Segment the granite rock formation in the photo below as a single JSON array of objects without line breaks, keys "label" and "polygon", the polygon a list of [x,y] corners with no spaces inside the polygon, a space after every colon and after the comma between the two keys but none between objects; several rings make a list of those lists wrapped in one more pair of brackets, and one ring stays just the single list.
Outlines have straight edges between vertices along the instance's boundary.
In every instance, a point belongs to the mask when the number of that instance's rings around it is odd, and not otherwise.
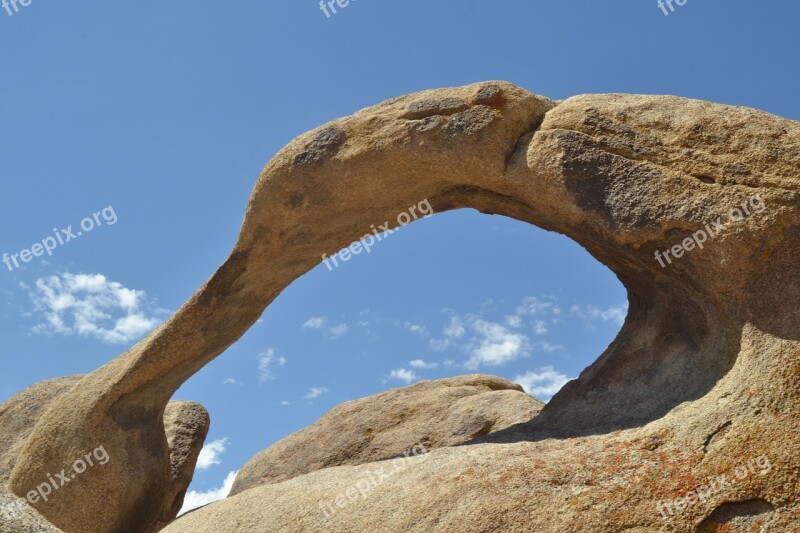
[{"label": "granite rock formation", "polygon": [[[183,503],[184,496],[191,482],[197,460],[210,426],[210,420],[206,409],[196,402],[182,401],[170,401],[165,408],[163,426],[168,441],[171,478],[167,484],[167,489],[158,520],[152,529],[159,529],[175,518]],[[39,420],[54,402],[81,381],[83,375],[73,375],[48,380],[34,385],[16,394],[0,406],[0,486],[5,486],[21,451]],[[0,512],[0,533],[7,531],[11,533],[39,530],[49,531],[47,522],[26,502],[0,488],[0,508],[5,504],[6,513]],[[39,484],[46,482],[51,475],[41,478]],[[124,486],[113,488],[117,491],[124,491]],[[47,474],[62,471],[54,469]],[[61,490],[61,481],[55,480]],[[73,461],[83,455],[73,456]]]},{"label": "granite rock formation", "polygon": [[451,378],[425,381],[341,404],[310,426],[283,439],[254,457],[240,470],[231,491],[232,495],[260,485],[280,482],[317,470],[334,466],[363,464],[427,451],[437,448],[463,444],[481,436],[490,434],[530,420],[541,411],[544,404],[523,391],[519,385],[498,377],[486,375],[470,375]]},{"label": "granite rock formation", "polygon": [[[759,111],[667,96],[587,95],[556,102],[501,81],[432,91],[391,99],[300,136],[277,154],[262,173],[254,189],[236,245],[228,259],[173,317],[126,353],[92,373],[58,399],[40,419],[18,457],[8,486],[23,495],[46,475],[101,442],[115,460],[35,508],[66,531],[143,531],[157,521],[170,484],[169,448],[161,417],[178,386],[241,336],[286,286],[331,254],[363,236],[373,224],[399,225],[398,214],[426,199],[436,212],[462,208],[511,217],[569,236],[613,271],[629,291],[629,315],[618,337],[600,357],[529,422],[480,438],[470,445],[440,448],[372,488],[368,495],[326,514],[320,510],[385,462],[321,469],[280,483],[258,486],[177,519],[165,531],[364,531],[475,531],[689,531],[757,524],[771,532],[798,528],[800,412],[800,212],[800,124]],[[686,494],[723,474],[730,481],[692,498]],[[750,473],[730,482],[740,467]]]}]

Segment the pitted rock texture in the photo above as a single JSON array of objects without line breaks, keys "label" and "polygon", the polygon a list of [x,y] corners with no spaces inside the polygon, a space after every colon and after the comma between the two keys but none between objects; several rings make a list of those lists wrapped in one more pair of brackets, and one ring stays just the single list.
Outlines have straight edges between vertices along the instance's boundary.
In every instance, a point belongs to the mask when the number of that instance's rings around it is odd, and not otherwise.
[{"label": "pitted rock texture", "polygon": [[153,529],[157,531],[175,518],[183,505],[186,492],[192,481],[197,461],[210,427],[210,419],[207,410],[200,404],[190,401],[172,401],[167,404],[164,415],[164,426],[170,453],[171,493],[166,500],[159,521]]},{"label": "pitted rock texture", "polygon": [[[464,207],[511,217],[569,236],[616,273],[629,292],[629,315],[618,337],[599,358],[528,423],[478,438],[481,443],[433,450],[425,462],[403,471],[329,517],[319,508],[381,463],[323,469],[275,484],[256,487],[173,521],[166,531],[364,531],[447,531],[693,531],[727,515],[724,505],[761,499],[773,507],[756,517],[768,531],[790,531],[798,526],[800,355],[800,214],[800,124],[759,111],[664,96],[587,95],[556,102],[500,81],[458,88],[434,90],[393,99],[330,123],[291,142],[265,168],[254,189],[236,246],[224,264],[170,320],[120,357],[92,373],[55,402],[33,430],[11,475],[10,488],[18,495],[79,452],[102,441],[114,460],[37,509],[56,525],[70,531],[141,531],[156,521],[169,479],[169,453],[161,417],[170,397],[184,381],[241,336],[285,287],[319,263],[322,252],[329,255],[361,237],[367,229],[428,198],[436,213]],[[709,480],[763,454],[772,464],[769,474],[749,476],[663,519],[656,503],[675,499]],[[753,198],[766,207],[713,233],[718,218]],[[714,235],[700,248],[683,253],[675,247],[706,227]],[[654,253],[671,249],[675,259],[662,268]],[[93,502],[101,493],[107,498],[102,506],[74,506],[74,501]]]},{"label": "pitted rock texture", "polygon": [[423,381],[411,386],[391,390],[372,396],[347,402],[335,408],[309,427],[283,439],[254,457],[239,472],[231,491],[232,495],[256,486],[284,481],[319,469],[345,465],[356,465],[418,453],[441,447],[459,445],[478,437],[528,421],[541,411],[544,404],[524,392],[519,385],[498,377],[486,375],[470,375],[446,379]]},{"label": "pitted rock texture", "polygon": [[57,398],[62,396],[78,382],[83,376],[73,375],[48,380],[34,385],[15,394],[0,406],[0,484],[5,485],[8,481],[18,456],[36,424],[44,413]]},{"label": "pitted rock texture", "polygon": [[8,492],[2,487],[0,487],[0,533],[61,533],[61,531],[53,526],[32,507],[24,500]]},{"label": "pitted rock texture", "polygon": [[[206,409],[196,402],[182,401],[170,401],[165,410],[163,424],[169,445],[171,479],[167,488],[168,493],[163,502],[159,522],[153,527],[157,530],[176,517],[183,503],[184,496],[191,482],[197,460],[210,426],[210,420]],[[5,486],[19,454],[39,419],[56,400],[82,380],[83,375],[72,375],[44,381],[17,393],[0,406],[0,485]],[[34,531],[34,525],[43,520],[26,502],[14,501],[14,495],[4,493],[4,498],[10,498],[13,503],[4,514],[0,508],[0,533],[7,531]],[[45,482],[49,476],[44,476],[39,483]],[[95,447],[103,445],[99,440]]]}]

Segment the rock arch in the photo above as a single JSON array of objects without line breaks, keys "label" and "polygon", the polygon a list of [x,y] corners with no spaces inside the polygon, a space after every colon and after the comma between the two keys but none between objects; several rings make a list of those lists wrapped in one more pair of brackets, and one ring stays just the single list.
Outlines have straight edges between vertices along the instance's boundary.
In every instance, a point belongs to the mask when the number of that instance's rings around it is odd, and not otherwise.
[{"label": "rock arch", "polygon": [[[20,496],[88,450],[103,444],[113,460],[37,507],[54,524],[70,531],[142,531],[156,518],[159,493],[169,475],[162,415],[170,396],[187,379],[239,338],[283,289],[329,255],[365,234],[370,228],[426,198],[437,212],[464,207],[515,218],[571,237],[616,273],[629,292],[630,314],[617,339],[580,377],[562,390],[535,420],[504,435],[510,441],[598,434],[655,421],[681,403],[701,399],[730,370],[740,352],[744,325],[749,323],[783,339],[798,341],[798,311],[780,304],[798,295],[798,284],[776,287],[770,276],[796,282],[799,235],[797,217],[798,125],[764,113],[677,98],[618,95],[580,96],[558,103],[503,82],[487,82],[460,88],[433,90],[389,100],[300,136],[278,153],[264,169],[253,191],[237,242],[229,258],[174,316],[129,351],[87,376],[42,418],[19,459],[9,486]],[[756,193],[770,208],[728,228],[703,250],[687,253],[664,268],[653,258],[656,250],[667,250]],[[768,226],[783,228],[780,238],[765,239]]]}]

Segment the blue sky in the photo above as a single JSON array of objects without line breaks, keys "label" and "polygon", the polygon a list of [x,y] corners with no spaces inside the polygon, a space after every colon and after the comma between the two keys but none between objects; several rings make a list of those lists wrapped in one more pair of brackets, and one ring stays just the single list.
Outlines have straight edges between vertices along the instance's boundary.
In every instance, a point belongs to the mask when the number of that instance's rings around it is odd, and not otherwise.
[{"label": "blue sky", "polygon": [[[233,245],[255,177],[270,157],[295,136],[332,119],[399,94],[502,78],[552,98],[603,92],[674,94],[760,108],[793,119],[800,118],[797,30],[800,4],[786,0],[767,3],[689,1],[666,17],[655,2],[589,2],[355,1],[328,19],[315,1],[210,3],[122,4],[91,0],[78,4],[35,1],[10,16],[0,9],[0,163],[2,231],[0,253],[17,254],[37,243],[47,243],[0,270],[0,401],[37,381],[92,370],[118,355],[177,309],[225,258]],[[289,287],[241,340],[189,381],[176,396],[201,402],[211,412],[212,428],[192,489],[196,503],[224,494],[224,482],[254,454],[343,402],[418,380],[482,371],[521,381],[544,400],[594,360],[615,336],[625,315],[626,293],[614,275],[569,239],[511,220],[459,210],[414,222],[331,272],[322,265]]]}]

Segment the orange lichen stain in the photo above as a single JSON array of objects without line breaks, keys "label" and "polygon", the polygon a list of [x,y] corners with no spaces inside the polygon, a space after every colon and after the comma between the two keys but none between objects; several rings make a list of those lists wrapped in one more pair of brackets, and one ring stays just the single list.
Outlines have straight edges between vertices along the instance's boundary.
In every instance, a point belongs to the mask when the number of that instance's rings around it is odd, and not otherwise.
[{"label": "orange lichen stain", "polygon": [[501,476],[499,479],[500,483],[505,484],[507,484],[514,476],[513,472],[509,471]]}]

